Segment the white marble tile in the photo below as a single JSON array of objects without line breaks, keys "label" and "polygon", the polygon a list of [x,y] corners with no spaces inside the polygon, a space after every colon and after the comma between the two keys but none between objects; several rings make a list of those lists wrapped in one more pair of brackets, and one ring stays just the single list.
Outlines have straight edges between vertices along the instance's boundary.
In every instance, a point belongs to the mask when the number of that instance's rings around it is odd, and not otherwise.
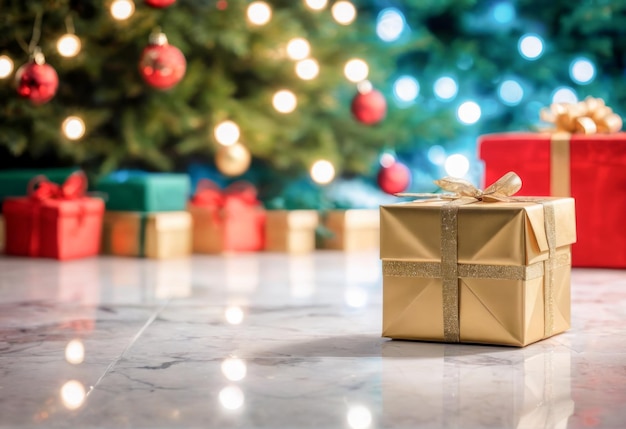
[{"label": "white marble tile", "polygon": [[392,341],[380,338],[381,310],[380,264],[375,253],[318,252],[308,255],[256,254],[200,256],[170,262],[107,257],[68,262],[0,257],[0,428],[80,427],[85,428],[416,428],[624,428],[626,413],[626,270],[574,270],[572,278],[573,328],[568,332],[522,349],[504,347]]}]

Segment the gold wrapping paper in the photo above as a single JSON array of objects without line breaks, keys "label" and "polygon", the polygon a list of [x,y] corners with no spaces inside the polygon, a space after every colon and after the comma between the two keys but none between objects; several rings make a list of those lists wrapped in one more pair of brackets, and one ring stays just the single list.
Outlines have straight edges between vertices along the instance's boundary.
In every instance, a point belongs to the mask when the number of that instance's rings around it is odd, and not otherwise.
[{"label": "gold wrapping paper", "polygon": [[189,204],[187,208],[192,217],[193,221],[192,248],[194,253],[208,253],[212,254],[221,253],[224,249],[224,238],[223,227],[220,222],[217,222],[215,218],[220,217],[215,208],[210,208]]},{"label": "gold wrapping paper", "polygon": [[103,229],[102,252],[106,254],[111,254],[121,256],[133,256],[138,257],[143,256],[154,259],[169,259],[187,256],[191,254],[191,236],[192,220],[190,214],[186,212],[163,212],[149,213],[127,212],[106,212],[103,221]]},{"label": "gold wrapping paper", "polygon": [[362,209],[351,209],[349,210],[334,210],[328,212],[324,221],[324,226],[330,231],[331,236],[323,240],[322,248],[331,249],[349,251],[371,250],[379,247],[380,226],[378,210]]},{"label": "gold wrapping paper", "polygon": [[293,253],[307,253],[315,250],[315,230],[319,223],[319,216],[316,210],[270,210],[266,212],[265,247],[266,251]]},{"label": "gold wrapping paper", "polygon": [[4,252],[5,242],[5,229],[3,217],[4,216],[0,215],[0,253]]},{"label": "gold wrapping paper", "polygon": [[[383,262],[384,296],[383,301],[383,336],[404,339],[501,344],[523,346],[567,329],[569,325],[569,305],[570,245],[575,239],[574,201],[570,198],[548,198],[539,202],[519,200],[515,201],[459,203],[452,204],[448,201],[423,201],[381,207],[381,258]],[[446,234],[456,234],[456,249],[446,249]],[[457,227],[453,226],[448,217],[456,211]],[[452,327],[456,324],[458,332]]]}]

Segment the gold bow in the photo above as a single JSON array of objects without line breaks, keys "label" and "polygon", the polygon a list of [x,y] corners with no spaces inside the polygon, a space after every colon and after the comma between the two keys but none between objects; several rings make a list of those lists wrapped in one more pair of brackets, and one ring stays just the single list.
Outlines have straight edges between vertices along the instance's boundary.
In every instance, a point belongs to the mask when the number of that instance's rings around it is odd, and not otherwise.
[{"label": "gold bow", "polygon": [[508,201],[508,198],[516,193],[521,189],[522,183],[521,179],[515,172],[508,172],[499,179],[484,190],[480,190],[471,183],[463,179],[451,177],[446,177],[433,182],[442,189],[449,192],[440,194],[430,193],[400,193],[395,195],[402,197],[433,198],[452,200],[470,198],[475,201],[495,202],[498,201]]},{"label": "gold bow", "polygon": [[605,104],[604,100],[599,98],[587,97],[585,100],[577,103],[553,103],[547,108],[542,109],[540,113],[540,117],[542,121],[553,123],[557,131],[582,134],[611,133],[616,133],[620,131],[622,127],[622,120],[620,116],[614,113],[612,109]]}]

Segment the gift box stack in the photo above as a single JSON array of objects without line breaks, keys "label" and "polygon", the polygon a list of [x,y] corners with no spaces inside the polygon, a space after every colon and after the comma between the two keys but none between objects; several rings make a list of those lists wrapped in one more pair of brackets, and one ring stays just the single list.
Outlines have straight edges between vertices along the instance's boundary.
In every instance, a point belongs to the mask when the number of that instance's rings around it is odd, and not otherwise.
[{"label": "gift box stack", "polygon": [[[75,259],[97,255],[100,243],[104,202],[99,198],[90,197],[86,194],[87,186],[87,179],[83,172],[63,170],[35,172],[22,170],[13,172],[5,172],[0,180],[4,196],[2,207],[5,227],[5,251],[8,255],[53,258],[61,260]],[[59,183],[52,181],[49,177],[57,179]],[[5,196],[15,194],[24,196]]]},{"label": "gift box stack", "polygon": [[198,253],[212,253],[235,252],[258,251],[264,248],[265,211],[261,203],[257,198],[257,191],[253,185],[244,181],[236,182],[223,189],[210,180],[203,179],[198,182],[196,190],[188,205],[188,209],[193,219],[193,252]]},{"label": "gift box stack", "polygon": [[156,259],[168,259],[188,256],[191,252],[192,216],[185,210],[190,187],[188,175],[182,174],[150,173],[129,171],[119,171],[99,181],[95,189],[106,198],[106,212],[104,216],[102,248],[102,253],[121,256],[146,257]]},{"label": "gift box stack", "polygon": [[514,170],[524,179],[524,185],[518,195],[531,195],[571,196],[576,199],[576,211],[578,239],[572,250],[573,266],[584,267],[626,268],[626,231],[621,224],[626,204],[626,133],[619,132],[623,121],[601,99],[589,98],[576,104],[554,104],[542,111],[542,119],[553,124],[551,129],[537,133],[521,132],[486,135],[479,139],[479,154],[485,165],[485,179],[488,184],[507,171]]}]

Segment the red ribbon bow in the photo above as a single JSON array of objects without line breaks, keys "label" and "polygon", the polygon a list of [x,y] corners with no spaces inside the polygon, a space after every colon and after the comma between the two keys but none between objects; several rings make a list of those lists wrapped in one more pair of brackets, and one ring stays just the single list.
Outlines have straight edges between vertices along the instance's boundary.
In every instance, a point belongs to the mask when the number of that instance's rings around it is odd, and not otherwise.
[{"label": "red ribbon bow", "polygon": [[222,190],[212,181],[205,179],[201,179],[198,184],[194,195],[191,201],[194,205],[205,206],[212,206],[223,207],[228,199],[235,199],[247,205],[258,205],[257,192],[255,188],[251,183],[244,181],[239,181],[229,185],[226,189]]},{"label": "red ribbon bow", "polygon": [[73,200],[84,196],[87,189],[87,178],[83,171],[76,171],[70,175],[62,185],[50,181],[43,175],[36,176],[29,182],[28,189],[28,195],[35,200],[41,201],[53,199],[60,200]]}]

